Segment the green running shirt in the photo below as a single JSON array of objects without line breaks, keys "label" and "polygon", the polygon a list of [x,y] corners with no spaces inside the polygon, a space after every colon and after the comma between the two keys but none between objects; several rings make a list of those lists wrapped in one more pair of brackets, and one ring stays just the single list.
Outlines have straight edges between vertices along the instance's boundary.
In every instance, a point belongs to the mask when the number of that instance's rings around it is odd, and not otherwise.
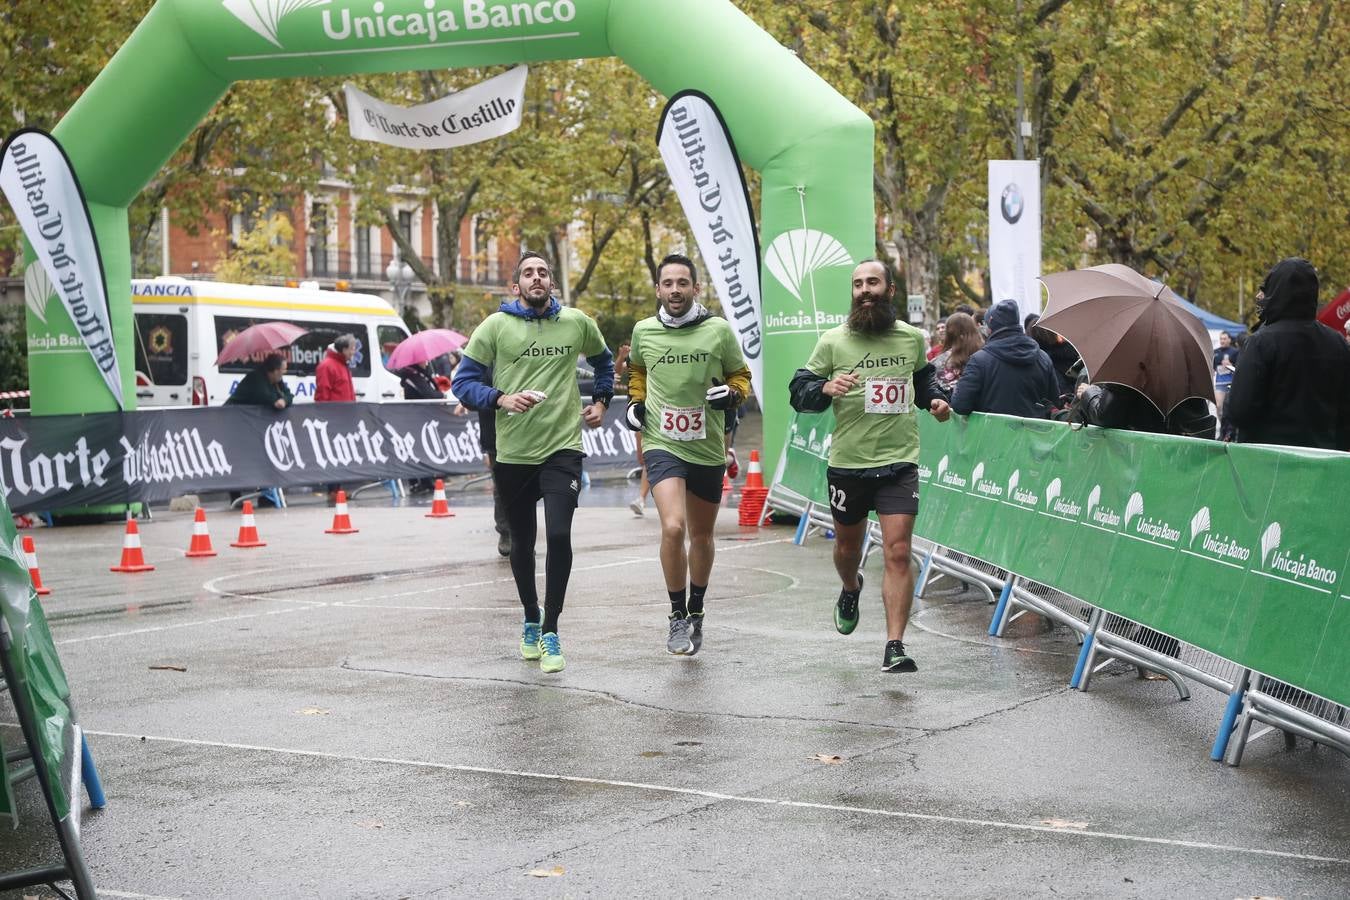
[{"label": "green running shirt", "polygon": [[876,336],[859,335],[843,324],[822,334],[805,367],[826,380],[851,371],[860,378],[860,383],[842,397],[831,399],[836,422],[829,451],[829,465],[836,468],[867,469],[904,462],[917,463],[919,458],[919,434],[914,398],[913,372],[927,365],[922,332],[898,320],[890,333]]},{"label": "green running shirt", "polygon": [[646,416],[642,434],[644,450],[663,449],[690,464],[720,466],[725,464],[724,411],[707,408],[705,397],[714,377],[725,383],[730,374],[745,368],[745,361],[735,334],[725,318],[712,316],[692,326],[668,329],[654,316],[636,323],[632,334],[630,357],[633,364],[646,370]]},{"label": "green running shirt", "polygon": [[501,312],[492,313],[473,333],[463,353],[483,365],[493,367],[493,387],[509,395],[531,389],[544,392],[547,398],[525,413],[511,415],[499,408],[496,412],[498,462],[513,464],[539,464],[560,449],[582,450],[580,417],[582,405],[577,378],[577,357],[599,355],[605,348],[605,342],[594,320],[579,310],[564,306],[556,317],[527,319]]}]

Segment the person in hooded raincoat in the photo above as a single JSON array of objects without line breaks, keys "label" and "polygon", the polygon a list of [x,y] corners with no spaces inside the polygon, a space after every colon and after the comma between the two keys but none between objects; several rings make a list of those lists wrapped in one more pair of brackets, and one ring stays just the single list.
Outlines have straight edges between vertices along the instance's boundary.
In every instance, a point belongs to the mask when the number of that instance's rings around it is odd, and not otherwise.
[{"label": "person in hooded raincoat", "polygon": [[974,412],[995,413],[1031,418],[1047,418],[1054,401],[1060,396],[1059,384],[1051,359],[1032,338],[1024,333],[1016,301],[1006,300],[998,303],[990,310],[986,321],[992,333],[983,348],[970,357],[957,384],[951,403],[951,410],[961,416]]},{"label": "person in hooded raincoat", "polygon": [[1350,451],[1350,346],[1330,328],[1317,321],[1319,280],[1315,267],[1303,258],[1286,258],[1275,265],[1267,275],[1257,296],[1259,320],[1241,355],[1224,410],[1237,429],[1238,441]]}]

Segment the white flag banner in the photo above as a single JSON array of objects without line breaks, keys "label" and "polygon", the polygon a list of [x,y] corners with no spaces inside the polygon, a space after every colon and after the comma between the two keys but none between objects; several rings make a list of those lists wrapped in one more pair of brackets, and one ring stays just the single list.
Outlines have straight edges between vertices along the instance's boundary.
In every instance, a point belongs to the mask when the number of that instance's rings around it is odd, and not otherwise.
[{"label": "white flag banner", "polygon": [[738,338],[752,376],[753,386],[762,406],[769,403],[763,382],[762,327],[759,245],[748,192],[735,147],[718,110],[708,97],[695,90],[674,94],[663,112],[657,138],[659,149],[723,309]]},{"label": "white flag banner", "polygon": [[65,152],[52,136],[38,129],[23,129],[10,136],[0,153],[0,185],[49,282],[29,304],[39,303],[33,312],[45,321],[45,300],[53,293],[57,294],[119,407],[124,407],[121,378],[113,340],[105,276],[92,221],[78,180]]},{"label": "white flag banner", "polygon": [[406,108],[384,102],[361,91],[350,83],[344,85],[351,137],[414,150],[444,149],[476,143],[510,133],[520,126],[528,67],[523,65],[474,86],[428,103]]},{"label": "white flag banner", "polygon": [[988,197],[990,278],[992,293],[991,302],[1014,299],[1023,317],[1033,312],[1039,314],[1042,308],[1041,289],[1037,280],[1041,272],[1041,214],[1039,161],[989,160],[988,165]]}]

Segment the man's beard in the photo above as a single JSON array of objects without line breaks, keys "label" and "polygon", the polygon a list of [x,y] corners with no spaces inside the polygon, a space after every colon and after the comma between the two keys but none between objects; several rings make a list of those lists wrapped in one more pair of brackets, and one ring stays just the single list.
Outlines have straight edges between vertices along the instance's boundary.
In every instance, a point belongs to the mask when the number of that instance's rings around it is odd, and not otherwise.
[{"label": "man's beard", "polygon": [[877,298],[871,305],[855,302],[847,321],[849,328],[855,332],[868,335],[877,335],[890,331],[897,318],[896,308],[884,298]]}]

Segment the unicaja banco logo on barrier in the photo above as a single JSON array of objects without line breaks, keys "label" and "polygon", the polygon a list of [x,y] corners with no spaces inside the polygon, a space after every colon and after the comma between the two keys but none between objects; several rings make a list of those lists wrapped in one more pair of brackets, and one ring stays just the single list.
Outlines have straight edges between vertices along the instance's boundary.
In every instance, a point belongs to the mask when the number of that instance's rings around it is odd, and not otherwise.
[{"label": "unicaja banco logo on barrier", "polygon": [[938,465],[936,475],[936,480],[939,485],[951,489],[964,490],[967,486],[967,480],[950,469],[950,461],[948,456],[943,456]]},{"label": "unicaja banco logo on barrier", "polygon": [[280,23],[288,16],[305,10],[320,9],[322,35],[330,41],[393,41],[404,44],[409,39],[433,43],[446,34],[495,28],[518,28],[536,25],[546,26],[570,22],[576,18],[575,0],[540,0],[512,3],[501,0],[376,0],[372,3],[351,3],[334,6],[335,0],[223,0],[224,8],[250,29],[279,49],[285,48],[280,35]]},{"label": "unicaja banco logo on barrier", "polygon": [[1127,503],[1124,523],[1127,532],[1133,537],[1137,536],[1156,541],[1163,541],[1174,544],[1180,540],[1180,531],[1164,520],[1144,516],[1144,501],[1141,492],[1133,492]]},{"label": "unicaja banco logo on barrier", "polygon": [[1300,552],[1296,558],[1292,551],[1282,549],[1282,528],[1280,522],[1272,522],[1264,531],[1260,540],[1261,564],[1264,569],[1273,570],[1259,573],[1304,587],[1327,592],[1338,583],[1338,572],[1318,563],[1315,558]]},{"label": "unicaja banco logo on barrier", "polygon": [[1020,486],[1020,469],[1014,471],[1010,477],[1006,486],[1006,494],[1015,504],[1025,507],[1034,508],[1040,503],[1040,497],[1031,491]]},{"label": "unicaja banco logo on barrier", "polygon": [[1056,477],[1047,485],[1045,493],[1045,503],[1048,510],[1045,514],[1060,518],[1079,517],[1082,513],[1082,507],[1075,501],[1061,497],[1062,491],[1062,480]]},{"label": "unicaja banco logo on barrier", "polygon": [[1122,521],[1121,517],[1114,509],[1101,504],[1101,485],[1094,485],[1088,496],[1087,505],[1087,514],[1090,525],[1095,523],[1097,527],[1116,528],[1120,526]]},{"label": "unicaja banco logo on barrier", "polygon": [[1221,562],[1236,563],[1247,563],[1251,557],[1251,550],[1232,537],[1224,534],[1216,535],[1211,533],[1212,523],[1212,515],[1209,506],[1204,506],[1199,509],[1191,519],[1189,546],[1193,552],[1197,549],[1197,539],[1199,543],[1199,549],[1202,553]]},{"label": "unicaja banco logo on barrier", "polygon": [[977,493],[992,499],[1001,498],[1004,494],[1003,486],[993,481],[984,479],[985,467],[984,462],[979,462],[971,474],[971,487]]}]

